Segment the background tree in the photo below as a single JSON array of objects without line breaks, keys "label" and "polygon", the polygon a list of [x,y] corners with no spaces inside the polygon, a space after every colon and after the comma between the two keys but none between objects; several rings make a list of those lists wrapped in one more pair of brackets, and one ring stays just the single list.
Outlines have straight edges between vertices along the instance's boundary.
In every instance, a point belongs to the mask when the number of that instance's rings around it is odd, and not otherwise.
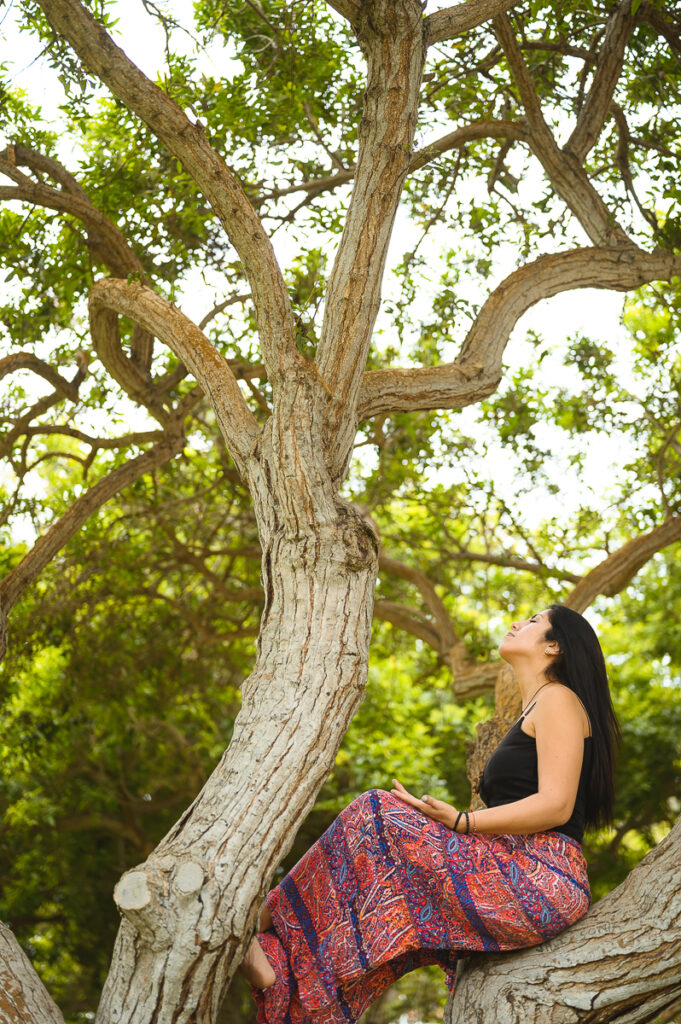
[{"label": "background tree", "polygon": [[[226,482],[250,490],[253,510],[241,508],[249,553],[228,543],[221,490],[206,564],[184,530],[165,531],[175,562],[159,561],[141,584],[150,627],[162,602],[199,629],[207,593],[221,591],[222,608],[208,610],[209,631],[187,639],[188,662],[210,637],[219,674],[219,645],[249,639],[258,589],[251,566],[257,525],[265,600],[255,671],[243,682],[247,656],[229,667],[232,694],[243,680],[241,713],[233,727],[233,695],[205,696],[205,715],[224,719],[230,748],[191,809],[152,852],[139,822],[143,812],[128,795],[126,841],[136,843],[146,864],[124,878],[116,893],[124,918],[100,1011],[101,1019],[209,1019],[215,1015],[228,976],[251,934],[260,897],[326,775],[364,685],[373,586],[379,561],[376,529],[366,511],[385,505],[382,561],[388,582],[376,606],[381,619],[409,629],[473,690],[490,685],[491,672],[479,670],[492,643],[480,628],[480,605],[448,611],[439,586],[466,591],[466,572],[482,581],[481,566],[530,573],[542,594],[594,567],[580,601],[623,586],[656,550],[675,540],[678,505],[673,482],[678,428],[670,410],[647,409],[657,473],[656,495],[641,509],[629,493],[613,517],[582,516],[578,544],[559,523],[546,524],[544,555],[508,506],[469,472],[466,502],[434,488],[429,517],[436,525],[443,506],[457,511],[445,558],[436,556],[437,529],[426,522],[429,571],[404,548],[403,522],[437,459],[460,466],[470,442],[429,410],[463,407],[496,390],[509,332],[525,310],[541,298],[585,284],[624,290],[677,273],[673,117],[678,29],[670,12],[652,5],[514,8],[514,25],[500,11],[511,4],[474,3],[422,17],[418,4],[338,3],[341,21],[324,5],[197,7],[197,30],[235,47],[242,70],[228,82],[195,73],[191,60],[168,46],[167,67],[156,87],[131,64],[76,0],[22,6],[26,26],[49,42],[49,58],[73,92],[63,122],[83,154],[66,170],[59,138],[44,129],[26,100],[7,90],[3,100],[11,135],[0,168],[11,182],[0,193],[11,205],[2,222],[7,266],[17,283],[2,313],[13,347],[1,365],[5,374],[30,369],[54,390],[38,397],[20,375],[10,379],[5,450],[12,464],[8,517],[32,516],[43,533],[18,565],[14,556],[0,589],[3,617],[67,541],[121,489],[153,473],[184,449],[197,467],[189,486],[197,488],[206,451],[217,445]],[[401,285],[392,309],[396,346],[371,345],[390,231],[405,181],[404,211],[421,230],[464,227],[466,241],[442,254],[440,283],[431,281],[432,315],[418,324],[415,297],[430,273],[417,241],[398,264]],[[577,431],[607,419],[613,397],[624,402],[606,350],[577,341],[570,352],[587,384],[589,395],[559,394],[551,414]],[[509,442],[522,440],[529,466],[547,459],[531,429],[550,409],[526,373],[485,412]],[[282,278],[262,223],[316,234],[322,244],[299,248]],[[377,447],[375,482],[344,482],[359,426],[359,442]],[[195,325],[172,300],[188,301],[199,274],[217,291],[215,303]],[[406,447],[423,477],[386,486],[381,477]],[[34,497],[37,467],[66,462],[79,470],[55,474],[44,511]],[[524,188],[521,144],[546,174],[544,193]],[[60,672],[59,654],[48,654],[43,665],[43,719]],[[173,688],[159,689],[163,670],[152,664],[149,704],[167,707]],[[564,529],[570,567],[553,568],[551,537]],[[189,725],[188,679],[175,675],[179,719]],[[186,595],[182,568],[198,558],[201,587]],[[115,96],[104,102],[65,41]],[[419,112],[423,124],[446,133],[413,148]],[[135,719],[126,711],[117,726],[127,748],[135,741]],[[510,273],[503,266],[505,244],[530,261]],[[485,178],[490,197],[468,200],[466,183]],[[325,250],[342,226],[343,234],[329,275]],[[641,1005],[675,995],[665,986],[642,994]],[[79,587],[96,578],[98,560],[88,556]],[[639,197],[643,186],[666,201],[647,210]],[[184,493],[171,475],[155,498]],[[97,522],[127,543],[115,516]],[[648,361],[678,372],[665,349]],[[242,781],[257,774],[259,789],[248,801]],[[82,313],[89,294],[93,358]],[[558,147],[567,112],[572,115],[568,143]],[[171,742],[193,760],[180,729]],[[395,371],[400,354],[422,368]],[[357,42],[368,70],[361,121],[363,74]],[[448,347],[457,336],[463,345],[452,363]],[[462,268],[480,284],[462,288]],[[640,482],[653,452],[641,453]],[[623,553],[606,560],[610,538]],[[506,278],[486,296],[486,279]],[[190,795],[203,771],[196,761]],[[424,607],[404,606],[416,592]]]}]

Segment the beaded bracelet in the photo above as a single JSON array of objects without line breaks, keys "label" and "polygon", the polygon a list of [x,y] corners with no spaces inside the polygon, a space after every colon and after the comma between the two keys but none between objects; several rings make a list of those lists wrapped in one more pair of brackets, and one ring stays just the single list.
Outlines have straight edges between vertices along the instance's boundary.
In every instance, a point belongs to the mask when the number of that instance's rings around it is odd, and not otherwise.
[{"label": "beaded bracelet", "polygon": [[464,813],[466,820],[466,829],[465,834],[468,835],[470,831],[470,816],[468,811],[464,811]]},{"label": "beaded bracelet", "polygon": [[455,823],[453,827],[453,831],[457,833],[459,821],[464,814],[464,811],[460,811],[457,816]]}]

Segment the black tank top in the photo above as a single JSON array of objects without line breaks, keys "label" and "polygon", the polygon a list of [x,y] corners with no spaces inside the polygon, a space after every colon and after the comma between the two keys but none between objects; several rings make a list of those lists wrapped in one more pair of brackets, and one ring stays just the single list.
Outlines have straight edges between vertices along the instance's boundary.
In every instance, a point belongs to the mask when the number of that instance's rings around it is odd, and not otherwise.
[{"label": "black tank top", "polygon": [[[533,706],[528,710],[509,731],[486,763],[481,779],[479,793],[487,807],[495,807],[519,800],[538,792],[537,750],[535,739],[520,728],[524,719]],[[590,736],[584,739],[584,753],[576,800],[570,819],[559,827],[547,831],[563,833],[581,843],[583,839],[586,804],[586,785],[590,769],[592,753],[592,741]]]}]

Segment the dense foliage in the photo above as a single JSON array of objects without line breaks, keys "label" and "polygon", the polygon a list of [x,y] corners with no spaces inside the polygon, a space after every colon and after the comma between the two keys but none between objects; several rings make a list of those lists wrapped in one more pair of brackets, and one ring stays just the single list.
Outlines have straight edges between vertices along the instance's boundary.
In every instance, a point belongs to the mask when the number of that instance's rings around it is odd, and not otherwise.
[{"label": "dense foliage", "polygon": [[[2,675],[0,733],[0,917],[11,923],[70,1022],[87,1019],[102,988],[117,922],[110,891],[123,870],[144,859],[198,790],[231,737],[242,682],[252,663],[261,605],[258,538],[249,499],[225,452],[206,400],[188,408],[184,453],[138,480],[94,514],[16,607]],[[378,524],[385,554],[431,581],[471,662],[488,663],[503,623],[563,597],[605,554],[681,512],[681,292],[677,282],[645,288],[628,299],[618,339],[527,331],[508,348],[508,372],[497,394],[471,410],[378,417],[361,425],[353,467],[343,489]],[[70,380],[85,365],[75,397],[25,368],[3,378],[2,576],[90,485],[158,440],[166,413],[195,388],[172,355],[157,344],[148,374],[167,383],[161,407],[135,401],[91,349],[85,305],[93,280],[104,272],[147,281],[197,319],[221,352],[244,370],[244,390],[257,417],[265,417],[272,392],[258,369],[260,357],[244,270],[197,187],[146,126],[91,79],[28,0],[11,12],[59,100],[47,116],[27,83],[23,91],[4,67],[0,99],[5,143],[61,161],[96,207],[125,235],[135,256],[127,267],[116,266],[106,244],[67,207],[5,194],[0,217],[1,353],[30,352]],[[240,6],[196,0],[193,23],[187,5],[144,5],[160,39],[158,84],[201,121],[258,208],[280,254],[305,356],[315,351],[325,285],[351,187],[364,82],[362,57],[345,23],[325,4],[265,0]],[[491,285],[523,260],[582,241],[582,231],[520,140],[489,136],[445,152],[409,175],[370,366],[436,365],[453,357]],[[492,713],[489,695],[461,703],[452,689],[452,667],[423,594],[408,573],[381,572],[368,695],[342,746],[333,772],[281,871],[304,850],[351,796],[394,778],[465,804],[468,798],[465,761],[476,723]],[[593,893],[603,896],[660,839],[678,814],[681,779],[681,578],[675,546],[657,554],[623,591],[601,596],[592,612],[601,629],[624,733],[615,830],[589,838]],[[588,157],[587,172],[615,218],[639,244],[679,251],[678,24],[670,4],[641,2],[606,127]],[[418,141],[422,148],[462,123],[523,121],[520,99],[492,28],[484,25],[468,36],[433,47],[427,68]],[[548,124],[561,135],[584,103],[609,4],[519,4],[513,21]],[[436,1020],[444,997],[436,973],[418,973],[370,1010],[366,1021],[388,1024],[406,1010]],[[126,4],[89,3],[125,42]],[[27,158],[24,172],[58,193],[65,182]],[[252,1011],[243,992],[225,1008],[225,1021],[246,1021]],[[132,324],[121,324],[125,352],[136,345]]]}]

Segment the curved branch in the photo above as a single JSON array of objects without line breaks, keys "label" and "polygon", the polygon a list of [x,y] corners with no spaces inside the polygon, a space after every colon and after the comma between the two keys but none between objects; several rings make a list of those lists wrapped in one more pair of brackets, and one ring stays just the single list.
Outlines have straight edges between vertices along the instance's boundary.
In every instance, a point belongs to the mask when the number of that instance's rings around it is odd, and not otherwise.
[{"label": "curved branch", "polygon": [[56,369],[32,353],[21,351],[6,356],[0,360],[0,379],[6,375],[21,369],[28,369],[42,377],[52,385],[58,395],[73,402],[78,400],[78,382],[69,381],[60,375]]},{"label": "curved branch", "polygon": [[427,46],[455,37],[491,19],[516,5],[517,0],[468,0],[468,2],[459,4],[433,13],[425,18],[424,30]]},{"label": "curved branch", "polygon": [[681,539],[681,516],[673,516],[649,532],[634,538],[608,556],[592,570],[584,576],[564,600],[564,604],[582,613],[600,594],[612,596],[623,590],[653,555]]},{"label": "curved branch", "polygon": [[467,549],[463,549],[453,552],[447,552],[446,561],[459,561],[476,562],[510,568],[538,575],[551,577],[575,583],[579,582],[582,577],[575,573],[555,567],[545,565],[539,562],[531,562],[525,559],[509,555],[497,554],[486,552],[480,552]]},{"label": "curved branch", "polygon": [[363,420],[376,415],[415,410],[462,407],[494,393],[501,377],[503,353],[511,332],[524,312],[539,301],[567,290],[588,287],[627,291],[656,280],[667,280],[681,273],[681,256],[661,251],[649,253],[630,247],[626,249],[583,248],[563,253],[546,255],[512,273],[488,297],[454,362],[433,367],[384,369],[365,372],[359,402],[359,419]]},{"label": "curved branch", "polygon": [[387,622],[425,642],[430,647],[439,652],[441,643],[439,633],[423,614],[414,609],[386,599],[375,599],[373,613],[374,619]]},{"label": "curved branch", "polygon": [[113,470],[77,499],[63,516],[38,538],[33,547],[23,558],[0,582],[0,661],[4,656],[7,640],[7,619],[12,608],[25,591],[38,577],[44,568],[95,512],[122,489],[152,470],[166,463],[182,450],[185,441],[178,428],[175,433],[167,436],[160,442],[147,451]]},{"label": "curved branch", "polygon": [[[0,198],[14,199],[62,212],[79,220],[86,229],[86,245],[92,258],[102,263],[116,276],[126,276],[131,273],[138,274],[142,281],[150,283],[142,263],[122,232],[106,215],[96,207],[74,177],[57,161],[38,152],[19,145],[12,145],[0,155],[0,171],[19,183],[16,189],[0,188]],[[121,352],[117,362],[125,360],[133,364],[133,377],[140,377],[148,383],[153,354],[154,337],[136,326],[132,336],[130,361]],[[62,186],[61,190],[33,180],[18,170],[19,166],[26,166],[36,172],[48,174]]]},{"label": "curved branch", "polygon": [[162,426],[167,426],[171,415],[163,402],[162,392],[150,382],[148,377],[132,359],[124,353],[121,343],[118,315],[110,315],[90,316],[90,326],[93,346],[102,363],[113,378],[133,400],[144,406]]},{"label": "curved branch", "polygon": [[[102,262],[117,276],[125,276],[131,273],[139,273],[146,279],[144,269],[138,257],[119,228],[104,214],[94,206],[87,195],[72,176],[57,162],[19,145],[9,147],[0,154],[0,172],[15,181],[17,185],[16,189],[2,188],[0,198],[15,199],[71,215],[77,218],[87,229],[87,245],[93,257]],[[22,165],[37,169],[45,170],[47,166],[52,174],[68,184],[68,188],[56,189],[41,182],[37,182],[19,170]]]},{"label": "curved branch", "polygon": [[167,345],[187,366],[212,404],[228,449],[238,468],[243,469],[246,460],[260,433],[257,422],[241,393],[236,379],[227,362],[194,323],[166,299],[144,286],[115,279],[103,279],[94,284],[90,298],[90,313],[93,338],[111,333],[118,316],[123,315],[138,323]]},{"label": "curved branch", "polygon": [[437,593],[434,585],[425,573],[405,564],[382,553],[379,556],[379,570],[410,582],[417,588],[435,620],[439,641],[437,649],[441,652],[447,652],[456,644],[462,644],[461,638],[457,634],[447,609],[444,603]]},{"label": "curved branch", "polygon": [[127,107],[141,118],[166,147],[181,163],[212,206],[242,261],[252,291],[261,345],[270,378],[277,383],[286,368],[300,365],[301,358],[295,346],[295,331],[287,290],[269,238],[238,180],[222,158],[209,143],[202,125],[191,121],[177,103],[165,92],[149,80],[128,58],[79,0],[37,0],[55,31],[67,40],[82,61]]}]

